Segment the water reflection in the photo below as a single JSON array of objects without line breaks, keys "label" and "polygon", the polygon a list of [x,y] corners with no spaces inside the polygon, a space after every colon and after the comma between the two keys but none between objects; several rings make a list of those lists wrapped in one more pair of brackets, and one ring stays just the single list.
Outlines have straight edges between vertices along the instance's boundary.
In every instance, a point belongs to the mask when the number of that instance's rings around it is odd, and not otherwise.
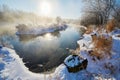
[{"label": "water reflection", "polygon": [[54,39],[54,35],[53,37],[52,34],[48,33],[46,34],[45,34],[44,38],[48,40],[50,40]]},{"label": "water reflection", "polygon": [[50,40],[54,38],[55,37],[60,37],[60,31],[54,31],[56,32],[49,33],[38,35],[31,34],[27,35],[29,34],[25,35],[27,34],[23,35],[17,35],[19,38],[19,40],[24,42],[32,40],[37,37],[42,36],[47,39]]},{"label": "water reflection", "polygon": [[[57,66],[62,63],[65,58],[68,54],[67,53],[66,48],[70,48],[75,49],[77,45],[76,41],[81,37],[79,36],[81,36],[77,30],[78,29],[76,29],[72,27],[71,27],[69,28],[68,28],[64,31],[58,31],[51,33],[46,33],[48,34],[33,36],[35,35],[23,35],[19,36],[19,37],[18,41],[14,42],[13,44],[17,53],[22,57],[24,62],[26,62],[26,64],[25,64],[31,71],[36,72],[42,72],[44,71],[43,67],[47,70],[51,69]],[[38,66],[41,64],[44,66],[42,67]]]}]

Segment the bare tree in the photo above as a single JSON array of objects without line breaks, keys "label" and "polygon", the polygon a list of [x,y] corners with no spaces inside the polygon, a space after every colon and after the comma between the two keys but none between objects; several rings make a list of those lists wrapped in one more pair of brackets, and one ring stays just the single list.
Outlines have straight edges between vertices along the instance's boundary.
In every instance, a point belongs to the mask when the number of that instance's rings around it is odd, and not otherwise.
[{"label": "bare tree", "polygon": [[57,24],[60,24],[62,21],[61,17],[56,17]]},{"label": "bare tree", "polygon": [[84,0],[83,2],[85,3],[85,7],[84,5],[85,9],[83,11],[86,13],[84,14],[85,16],[87,12],[87,14],[94,14],[95,18],[99,21],[98,25],[102,25],[106,23],[107,23],[108,20],[115,5],[116,0]]},{"label": "bare tree", "polygon": [[85,13],[87,14],[82,16],[80,24],[85,26],[89,26],[91,24],[97,24],[95,25],[99,24],[99,20],[97,18],[95,14],[91,14],[90,12],[89,14]]},{"label": "bare tree", "polygon": [[115,22],[115,26],[120,28],[120,5],[118,5],[114,8],[114,12],[112,16],[114,18]]},{"label": "bare tree", "polygon": [[114,9],[114,11],[113,15],[114,19],[116,19],[119,23],[120,21],[120,5],[116,5],[113,9]]}]

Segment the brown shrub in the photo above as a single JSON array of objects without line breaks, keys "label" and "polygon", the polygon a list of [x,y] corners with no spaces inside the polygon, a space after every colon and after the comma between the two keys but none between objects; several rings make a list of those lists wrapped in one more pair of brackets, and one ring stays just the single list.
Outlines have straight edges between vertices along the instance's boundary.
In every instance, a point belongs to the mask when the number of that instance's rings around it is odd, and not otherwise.
[{"label": "brown shrub", "polygon": [[87,34],[91,34],[89,33],[93,32],[93,30],[97,27],[94,25],[89,25],[89,27],[88,25],[85,33]]},{"label": "brown shrub", "polygon": [[90,34],[92,31],[92,29],[90,28],[88,28],[85,33],[88,34]]},{"label": "brown shrub", "polygon": [[92,56],[94,56],[98,58],[99,59],[104,58],[102,57],[106,56],[110,57],[111,55],[111,51],[110,53],[112,46],[112,39],[110,36],[107,40],[104,36],[98,36],[98,37],[94,35],[95,36],[92,36],[94,46],[93,51],[89,54]]},{"label": "brown shrub", "polygon": [[97,35],[95,34],[93,35],[92,36],[92,42],[95,42],[97,39]]},{"label": "brown shrub", "polygon": [[113,19],[109,21],[108,22],[106,25],[106,31],[109,32],[113,31],[115,27],[115,20]]}]

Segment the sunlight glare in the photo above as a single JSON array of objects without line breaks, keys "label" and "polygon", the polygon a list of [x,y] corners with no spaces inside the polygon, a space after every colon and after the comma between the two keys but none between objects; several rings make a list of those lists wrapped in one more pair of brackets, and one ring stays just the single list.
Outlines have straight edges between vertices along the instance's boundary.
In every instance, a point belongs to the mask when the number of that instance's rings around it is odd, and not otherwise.
[{"label": "sunlight glare", "polygon": [[52,40],[53,38],[51,34],[49,33],[48,32],[45,36],[46,39],[48,40]]},{"label": "sunlight glare", "polygon": [[41,1],[40,7],[40,11],[42,15],[47,16],[51,13],[52,7],[50,3],[46,1],[42,2]]}]

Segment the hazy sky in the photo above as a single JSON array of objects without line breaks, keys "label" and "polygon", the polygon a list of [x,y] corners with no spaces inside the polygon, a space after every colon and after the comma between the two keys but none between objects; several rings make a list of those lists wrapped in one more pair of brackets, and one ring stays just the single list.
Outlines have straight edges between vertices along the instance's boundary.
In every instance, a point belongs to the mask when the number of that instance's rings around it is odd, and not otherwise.
[{"label": "hazy sky", "polygon": [[[48,16],[57,17],[55,16],[60,16],[64,18],[79,18],[81,13],[80,10],[81,12],[81,7],[82,5],[81,0],[0,0],[0,5],[4,4],[9,6],[10,8],[29,12],[34,12],[40,15],[43,15],[42,12],[46,13],[45,12],[44,10],[42,11],[41,12],[41,8],[42,2],[47,2],[49,4],[48,8],[50,5],[50,11],[48,12],[47,13]],[[43,5],[42,8],[44,9],[44,7]]]}]

